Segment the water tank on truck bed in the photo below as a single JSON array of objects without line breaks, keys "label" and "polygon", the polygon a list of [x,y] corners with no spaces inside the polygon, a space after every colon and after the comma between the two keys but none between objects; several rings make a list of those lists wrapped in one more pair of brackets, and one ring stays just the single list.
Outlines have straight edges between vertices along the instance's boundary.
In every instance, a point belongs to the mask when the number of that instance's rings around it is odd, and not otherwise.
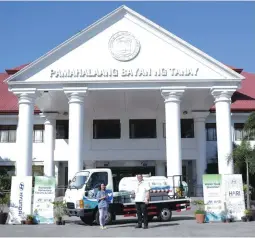
[{"label": "water tank on truck bed", "polygon": [[[151,200],[158,200],[157,196],[158,197],[160,196],[162,200],[162,196],[164,197],[163,199],[168,199],[168,196],[173,196],[177,186],[175,184],[175,188],[174,190],[173,186],[172,180],[164,176],[143,176],[144,181],[148,182],[151,188],[150,192]],[[119,185],[119,192],[123,192],[130,193],[135,189],[137,182],[137,177],[125,177],[120,180]],[[182,186],[184,190],[183,192],[183,196],[187,196],[188,191],[188,187],[186,182],[182,181]]]}]

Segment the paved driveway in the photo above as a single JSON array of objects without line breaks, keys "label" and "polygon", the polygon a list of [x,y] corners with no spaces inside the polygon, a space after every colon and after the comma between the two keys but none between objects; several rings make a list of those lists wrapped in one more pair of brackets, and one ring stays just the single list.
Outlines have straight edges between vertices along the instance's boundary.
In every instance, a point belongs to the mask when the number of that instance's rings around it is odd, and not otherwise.
[{"label": "paved driveway", "polygon": [[0,226],[0,237],[6,236],[19,237],[86,237],[90,236],[95,237],[188,237],[186,236],[193,237],[223,236],[232,237],[251,237],[255,236],[255,222],[244,223],[242,222],[228,223],[197,224],[192,215],[184,214],[182,215],[174,215],[172,221],[164,223],[154,221],[149,224],[149,230],[135,229],[136,221],[135,219],[122,219],[117,221],[112,225],[108,226],[107,230],[100,230],[98,226],[86,226],[78,219],[72,219],[68,218],[66,226],[46,225],[4,225]]}]

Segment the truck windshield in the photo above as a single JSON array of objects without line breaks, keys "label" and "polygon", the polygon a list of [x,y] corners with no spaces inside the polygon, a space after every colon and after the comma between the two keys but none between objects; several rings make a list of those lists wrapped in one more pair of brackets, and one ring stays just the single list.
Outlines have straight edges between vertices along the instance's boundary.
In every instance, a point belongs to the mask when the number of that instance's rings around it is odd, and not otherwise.
[{"label": "truck windshield", "polygon": [[89,176],[89,172],[79,172],[81,173],[77,173],[70,183],[69,186],[70,189],[75,188],[73,189],[78,189],[82,188],[85,183],[86,183]]}]

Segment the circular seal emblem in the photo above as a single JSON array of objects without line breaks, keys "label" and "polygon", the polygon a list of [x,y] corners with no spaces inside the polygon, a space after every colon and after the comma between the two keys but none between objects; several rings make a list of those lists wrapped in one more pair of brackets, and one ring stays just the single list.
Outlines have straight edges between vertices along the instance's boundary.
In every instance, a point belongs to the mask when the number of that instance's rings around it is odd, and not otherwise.
[{"label": "circular seal emblem", "polygon": [[135,58],[138,54],[140,50],[140,43],[133,35],[128,32],[125,31],[121,31],[116,33],[110,38],[109,43],[109,49],[112,55],[116,60],[123,61],[129,61]]}]

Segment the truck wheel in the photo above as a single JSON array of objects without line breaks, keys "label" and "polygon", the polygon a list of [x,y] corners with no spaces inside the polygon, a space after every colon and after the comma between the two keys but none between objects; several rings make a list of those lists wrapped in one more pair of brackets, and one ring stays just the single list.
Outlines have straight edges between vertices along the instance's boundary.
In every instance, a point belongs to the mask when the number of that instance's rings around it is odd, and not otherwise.
[{"label": "truck wheel", "polygon": [[[113,217],[111,213],[111,212],[108,211],[107,213],[106,224],[104,225],[110,225],[111,224],[113,219],[112,220]],[[99,209],[96,213],[95,218],[97,224],[100,225],[99,218]]]},{"label": "truck wheel", "polygon": [[160,212],[160,213],[159,217],[160,221],[165,222],[170,221],[172,217],[172,211],[170,209],[166,208],[162,208]]},{"label": "truck wheel", "polygon": [[81,216],[80,218],[82,222],[84,222],[86,224],[91,226],[93,223],[93,218],[89,216],[87,217],[88,216],[84,217],[86,216]]}]

